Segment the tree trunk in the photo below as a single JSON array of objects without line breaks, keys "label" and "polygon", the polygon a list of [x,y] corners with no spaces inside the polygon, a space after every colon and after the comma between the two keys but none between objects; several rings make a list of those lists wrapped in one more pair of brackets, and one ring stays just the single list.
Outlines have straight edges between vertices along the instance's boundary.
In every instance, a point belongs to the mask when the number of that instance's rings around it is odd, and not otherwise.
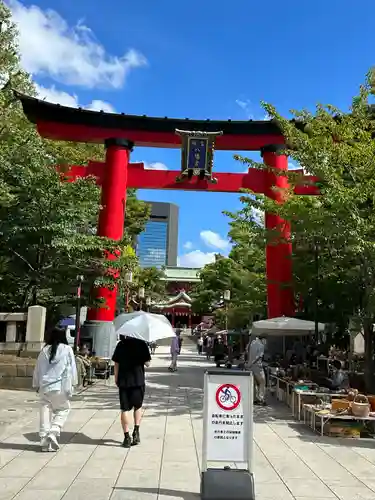
[{"label": "tree trunk", "polygon": [[365,375],[365,382],[366,392],[369,394],[375,394],[375,389],[374,366],[374,343],[373,320],[366,318],[363,323],[364,334],[365,350],[365,356],[364,354],[365,361],[364,365]]}]

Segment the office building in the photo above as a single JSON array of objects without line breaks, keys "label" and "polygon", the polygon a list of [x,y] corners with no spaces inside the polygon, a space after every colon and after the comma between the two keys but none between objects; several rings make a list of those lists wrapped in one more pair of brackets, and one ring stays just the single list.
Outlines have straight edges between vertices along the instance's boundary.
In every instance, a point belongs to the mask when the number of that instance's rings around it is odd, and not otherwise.
[{"label": "office building", "polygon": [[156,202],[149,202],[151,206],[151,214],[150,219],[147,223],[143,232],[139,235],[137,245],[137,253],[141,267],[148,267],[177,266],[178,232],[178,226],[179,206],[170,203]]}]

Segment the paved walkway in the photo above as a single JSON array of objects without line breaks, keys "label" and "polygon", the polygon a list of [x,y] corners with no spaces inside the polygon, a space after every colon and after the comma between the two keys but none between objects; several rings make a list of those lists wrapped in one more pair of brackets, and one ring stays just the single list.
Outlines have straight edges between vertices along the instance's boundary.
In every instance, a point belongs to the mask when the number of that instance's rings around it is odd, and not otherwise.
[{"label": "paved walkway", "polygon": [[[186,350],[181,357],[179,373],[173,374],[167,373],[168,359],[166,348],[161,348],[148,371],[149,388],[141,430],[142,445],[126,451],[119,445],[122,437],[118,420],[117,390],[101,382],[93,389],[77,397],[63,436],[64,445],[58,453],[43,454],[39,452],[36,430],[37,417],[30,421],[30,413],[12,425],[6,426],[0,437],[0,500],[76,500],[86,498],[91,500],[191,500],[199,498],[202,423],[201,416],[203,371],[207,364],[203,359]],[[354,500],[375,500],[375,443],[371,441],[358,441],[321,438],[313,434],[302,425],[291,420],[283,406],[257,408],[255,418],[255,464],[256,500],[322,500],[327,499]],[[3,393],[0,391],[0,408],[3,408]]]}]

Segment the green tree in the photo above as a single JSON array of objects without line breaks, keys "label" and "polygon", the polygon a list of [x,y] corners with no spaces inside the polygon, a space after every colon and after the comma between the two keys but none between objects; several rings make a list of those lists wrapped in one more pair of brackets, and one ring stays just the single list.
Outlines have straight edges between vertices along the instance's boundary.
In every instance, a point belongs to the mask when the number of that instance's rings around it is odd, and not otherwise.
[{"label": "green tree", "polygon": [[160,301],[166,298],[166,283],[165,279],[166,275],[163,269],[159,269],[155,267],[148,267],[146,268],[138,268],[136,275],[136,281],[139,287],[144,287],[146,296],[148,296],[154,301]]},{"label": "green tree", "polygon": [[[228,325],[229,328],[245,328],[250,326],[254,317],[264,315],[266,310],[265,257],[265,241],[261,222],[254,212],[254,208],[247,203],[247,197],[241,197],[243,208],[237,212],[225,214],[230,218],[230,226],[229,237],[232,244],[232,248],[228,258],[218,256],[215,262],[204,267],[200,274],[200,281],[195,288],[193,295],[193,307],[195,311],[202,313],[213,310],[216,317],[216,323],[223,328]],[[231,296],[229,303],[224,304],[223,299],[225,290],[230,290]]]},{"label": "green tree", "polygon": [[[285,204],[279,205],[262,197],[255,197],[256,203],[261,204],[265,210],[278,214],[292,222],[295,253],[295,283],[311,312],[313,301],[317,302],[319,314],[333,321],[342,329],[348,324],[350,316],[356,318],[364,330],[366,349],[365,377],[368,390],[373,390],[374,358],[373,326],[375,321],[375,250],[374,243],[375,229],[374,192],[375,182],[374,143],[375,126],[374,117],[369,106],[369,99],[373,91],[373,72],[370,72],[358,95],[354,98],[349,112],[342,111],[330,105],[317,105],[315,112],[303,111],[293,111],[294,121],[281,116],[273,106],[264,104],[265,110],[279,125],[287,141],[287,154],[301,165],[306,171],[320,179],[321,196],[312,200],[294,195],[292,187],[298,182],[298,175],[289,173],[291,188],[285,195]],[[264,168],[248,159],[240,158],[245,163],[258,168]]]},{"label": "green tree", "polygon": [[108,263],[103,257],[105,253],[119,251],[134,240],[148,216],[148,205],[138,201],[134,191],[129,191],[126,218],[126,229],[123,242],[115,242],[96,236],[89,228],[96,227],[99,208],[99,190],[92,179],[81,179],[74,183],[64,183],[56,170],[56,165],[84,163],[90,158],[103,159],[104,148],[96,145],[64,143],[44,140],[37,133],[34,126],[27,121],[12,89],[35,96],[35,89],[29,76],[21,69],[17,44],[17,33],[8,8],[0,2],[0,213],[0,302],[4,310],[24,309],[36,303],[46,306],[50,314],[57,315],[61,305],[73,303],[77,275],[85,275],[85,285],[89,288],[92,283],[114,285],[114,275],[108,271],[134,265],[123,256],[115,262]]}]

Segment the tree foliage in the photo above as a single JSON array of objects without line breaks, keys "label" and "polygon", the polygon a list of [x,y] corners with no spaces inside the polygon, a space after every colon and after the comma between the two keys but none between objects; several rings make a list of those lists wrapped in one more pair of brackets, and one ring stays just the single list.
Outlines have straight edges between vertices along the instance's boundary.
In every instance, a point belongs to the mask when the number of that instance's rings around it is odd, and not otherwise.
[{"label": "tree foliage", "polygon": [[[301,298],[299,315],[308,319],[315,319],[332,324],[338,337],[344,337],[353,318],[364,330],[366,347],[366,385],[371,389],[374,370],[374,351],[373,328],[375,321],[375,214],[374,208],[375,178],[375,115],[371,101],[374,90],[375,73],[371,70],[348,111],[343,111],[331,105],[318,104],[314,112],[306,110],[292,111],[293,119],[281,115],[274,106],[263,103],[264,108],[273,121],[277,122],[286,140],[286,154],[303,168],[305,172],[318,178],[321,196],[311,197],[298,196],[294,194],[295,184],[303,182],[303,174],[294,172],[282,173],[275,171],[275,175],[287,175],[290,187],[282,193],[286,203],[280,204],[261,195],[248,194],[242,197],[243,208],[237,214],[231,214],[231,238],[234,246],[229,258],[234,274],[239,276],[239,266],[254,273],[248,283],[258,283],[255,289],[259,291],[259,305],[265,298],[265,278],[261,263],[263,246],[271,235],[260,224],[256,229],[249,215],[255,210],[277,214],[291,222],[292,230],[294,286],[297,297]],[[222,264],[215,263],[203,269],[197,297],[205,299],[207,304],[223,290]],[[236,157],[250,168],[263,169],[270,168],[246,158]],[[231,277],[225,281],[225,287],[233,287],[233,301],[237,300],[237,290]],[[259,258],[259,266],[253,266],[254,252]],[[244,301],[246,289],[239,301]],[[253,302],[248,306],[254,308]]]},{"label": "tree foliage", "polygon": [[[83,275],[88,289],[94,282],[111,284],[114,280],[108,268],[136,267],[137,260],[123,254],[122,249],[132,243],[148,218],[149,206],[138,200],[134,191],[129,191],[126,212],[126,229],[123,242],[115,242],[96,236],[90,228],[96,227],[100,203],[99,190],[92,179],[81,179],[74,183],[65,183],[56,171],[56,165],[85,163],[89,159],[103,159],[104,148],[97,145],[67,143],[44,140],[37,133],[34,126],[27,121],[12,90],[35,95],[35,89],[29,75],[21,69],[17,43],[17,33],[8,8],[0,1],[0,210],[0,302],[3,310],[24,309],[35,303],[46,306],[49,312],[58,314],[60,305],[72,303],[78,275]],[[103,257],[107,251],[113,254],[116,250],[120,253],[120,258],[109,265]]]},{"label": "tree foliage", "polygon": [[161,301],[166,298],[166,283],[165,279],[166,275],[163,269],[159,269],[155,267],[148,267],[146,268],[139,268],[136,272],[136,281],[139,287],[144,287],[146,296],[150,297],[153,302]]},{"label": "tree foliage", "polygon": [[[261,225],[252,208],[246,204],[245,196],[243,200],[243,207],[240,211],[226,214],[230,219],[230,226],[229,237],[232,244],[231,252],[227,258],[218,255],[215,262],[204,267],[200,274],[200,281],[195,288],[193,295],[193,310],[203,313],[211,309],[215,313],[216,321],[221,327],[238,328],[245,328],[250,326],[254,317],[265,314],[266,297],[265,293],[265,252],[264,237]],[[223,299],[225,290],[230,290],[231,296],[230,300],[226,305]]]},{"label": "tree foliage", "polygon": [[[375,219],[374,204],[375,170],[375,122],[370,103],[374,79],[372,70],[351,105],[349,112],[340,110],[333,106],[317,104],[315,112],[293,110],[294,120],[281,116],[273,106],[264,104],[265,110],[279,125],[286,139],[287,148],[286,153],[308,173],[318,178],[322,196],[313,198],[294,195],[293,189],[297,182],[302,182],[301,174],[289,173],[290,190],[284,193],[285,203],[281,205],[261,196],[247,197],[246,204],[252,207],[255,203],[265,211],[278,214],[292,223],[292,240],[294,251],[294,276],[296,292],[303,298],[303,314],[311,319],[316,308],[319,320],[333,323],[338,333],[343,335],[351,319],[356,319],[362,327],[365,334],[366,352],[366,370],[367,386],[371,387],[374,370],[373,361],[374,354],[373,327],[375,320]],[[245,163],[256,168],[265,168],[245,158],[238,158]]]}]

